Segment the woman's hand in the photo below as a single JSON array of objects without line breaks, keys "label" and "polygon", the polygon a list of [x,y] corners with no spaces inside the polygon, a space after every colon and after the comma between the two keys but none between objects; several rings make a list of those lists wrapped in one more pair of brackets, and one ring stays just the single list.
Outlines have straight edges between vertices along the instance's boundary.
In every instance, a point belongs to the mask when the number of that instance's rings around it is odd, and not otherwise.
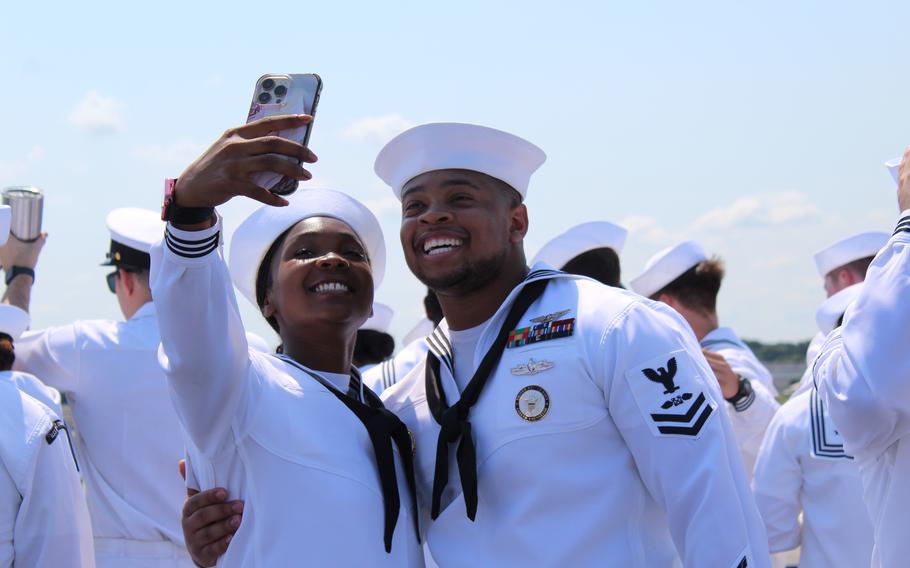
[{"label": "woman's hand", "polygon": [[304,126],[313,120],[310,115],[270,116],[236,128],[229,129],[210,147],[184,171],[178,179],[176,191],[176,202],[180,207],[191,208],[216,207],[239,195],[246,196],[266,204],[276,206],[286,206],[288,201],[251,182],[251,176],[258,172],[272,172],[300,180],[307,180],[313,176],[297,162],[314,163],[317,158],[310,150],[300,144],[277,136],[278,131]]}]

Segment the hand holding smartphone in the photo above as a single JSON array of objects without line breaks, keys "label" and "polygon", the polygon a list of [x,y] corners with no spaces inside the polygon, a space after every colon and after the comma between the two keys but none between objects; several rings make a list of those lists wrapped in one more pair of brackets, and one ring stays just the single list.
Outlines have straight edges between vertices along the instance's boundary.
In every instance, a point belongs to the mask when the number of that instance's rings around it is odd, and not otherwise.
[{"label": "hand holding smartphone", "polygon": [[[247,119],[247,123],[270,116],[304,114],[314,116],[322,87],[322,79],[317,74],[266,74],[259,78],[256,84]],[[271,172],[258,172],[251,177],[253,182],[277,195],[289,195],[297,189],[298,180]],[[312,128],[312,122],[302,127],[279,131],[273,134],[307,146]]]}]

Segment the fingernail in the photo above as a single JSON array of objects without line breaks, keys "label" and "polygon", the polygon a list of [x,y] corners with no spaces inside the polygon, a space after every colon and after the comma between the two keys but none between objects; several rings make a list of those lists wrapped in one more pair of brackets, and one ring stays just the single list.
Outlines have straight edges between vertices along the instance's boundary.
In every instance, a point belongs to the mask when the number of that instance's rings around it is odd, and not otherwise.
[{"label": "fingernail", "polygon": [[242,513],[243,511],[244,506],[243,502],[235,502],[232,506],[232,510],[237,513]]},{"label": "fingernail", "polygon": [[221,500],[225,499],[227,495],[226,491],[222,490],[218,489],[220,490],[216,490],[215,497],[220,500]]},{"label": "fingernail", "polygon": [[240,517],[235,516],[230,519],[230,525],[235,528],[239,527],[240,521]]}]

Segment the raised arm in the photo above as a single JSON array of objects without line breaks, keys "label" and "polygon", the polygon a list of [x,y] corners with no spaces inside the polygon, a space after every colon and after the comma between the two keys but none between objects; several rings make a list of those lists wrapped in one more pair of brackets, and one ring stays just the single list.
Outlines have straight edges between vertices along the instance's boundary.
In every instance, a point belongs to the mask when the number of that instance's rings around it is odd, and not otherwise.
[{"label": "raised arm", "polygon": [[[222,256],[221,222],[212,209],[240,194],[274,206],[286,205],[287,201],[250,182],[250,176],[257,171],[273,171],[302,180],[311,176],[296,161],[312,159],[308,150],[296,143],[273,136],[268,133],[308,122],[309,116],[274,117],[229,130],[182,174],[176,185],[174,211],[162,242],[152,249],[151,285],[158,315],[161,338],[161,364],[168,378],[177,412],[190,439],[204,456],[214,456],[230,439],[231,428],[243,422],[254,388],[246,339],[228,271]],[[294,157],[293,162],[278,155]]]}]

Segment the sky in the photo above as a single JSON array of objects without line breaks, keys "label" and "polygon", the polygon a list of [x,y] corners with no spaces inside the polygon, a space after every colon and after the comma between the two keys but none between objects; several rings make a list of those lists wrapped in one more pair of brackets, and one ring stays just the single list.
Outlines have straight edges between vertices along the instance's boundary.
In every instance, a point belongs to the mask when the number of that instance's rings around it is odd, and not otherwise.
[{"label": "sky", "polygon": [[[275,2],[259,5],[232,2],[80,3],[9,3],[0,19],[0,107],[8,109],[0,128],[0,186],[36,185],[46,193],[44,227],[50,235],[39,264],[32,302],[34,329],[81,319],[121,317],[115,300],[105,287],[106,213],[119,206],[159,209],[164,177],[175,177],[225,130],[243,123],[257,77],[265,73],[319,73],[325,83],[309,146],[320,157],[308,186],[345,190],[368,204],[381,220],[390,254],[387,275],[376,297],[396,310],[391,332],[399,341],[421,316],[423,289],[405,266],[398,241],[399,203],[371,170],[382,144],[412,125],[435,121],[471,122],[510,131],[543,147],[549,158],[531,180],[527,201],[531,225],[525,244],[529,259],[550,237],[579,222],[608,219],[631,230],[622,258],[624,283],[639,273],[650,255],[681,240],[694,239],[725,260],[728,273],[719,296],[719,319],[744,337],[770,341],[799,341],[815,334],[814,311],[825,296],[812,260],[813,252],[855,231],[891,231],[898,215],[894,184],[883,165],[910,144],[905,36],[910,4],[896,1],[725,1],[467,2]],[[256,205],[239,199],[221,208],[229,233]],[[256,310],[240,299],[247,329],[275,340]]]}]

